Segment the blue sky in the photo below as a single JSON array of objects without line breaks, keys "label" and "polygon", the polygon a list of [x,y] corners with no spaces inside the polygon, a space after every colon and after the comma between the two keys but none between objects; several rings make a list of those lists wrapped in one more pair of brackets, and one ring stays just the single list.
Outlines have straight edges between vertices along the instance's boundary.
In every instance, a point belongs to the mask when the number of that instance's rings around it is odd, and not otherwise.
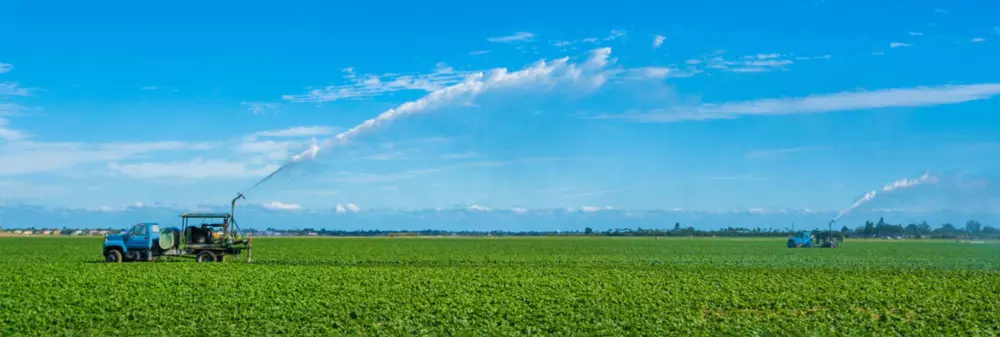
[{"label": "blue sky", "polygon": [[[1000,66],[999,4],[986,1],[913,1],[878,7],[864,1],[806,1],[686,3],[508,2],[494,4],[458,2],[378,4],[320,2],[212,4],[178,1],[160,5],[130,2],[93,4],[8,1],[0,18],[0,198],[4,203],[99,209],[158,204],[189,206],[224,203],[314,143],[323,146],[315,159],[303,160],[247,194],[247,202],[290,211],[323,208],[366,210],[384,208],[420,209],[469,205],[491,209],[585,207],[719,211],[735,209],[804,209],[834,211],[845,208],[865,193],[903,177],[917,177],[926,172],[990,173],[1000,169]],[[356,128],[344,145],[335,136],[388,111],[377,127]]]}]

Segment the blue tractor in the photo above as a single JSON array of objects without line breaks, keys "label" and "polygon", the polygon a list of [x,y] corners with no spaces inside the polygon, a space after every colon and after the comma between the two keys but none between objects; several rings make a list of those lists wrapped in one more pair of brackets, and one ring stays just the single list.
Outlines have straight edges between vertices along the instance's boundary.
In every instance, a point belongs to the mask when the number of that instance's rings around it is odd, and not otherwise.
[{"label": "blue tractor", "polygon": [[[102,253],[106,262],[115,263],[126,261],[153,261],[162,256],[193,256],[197,262],[222,262],[226,255],[240,255],[243,250],[247,250],[247,261],[250,262],[251,242],[252,238],[244,236],[236,223],[232,213],[184,213],[180,215],[182,224],[181,229],[173,227],[162,228],[156,223],[137,223],[124,233],[105,235],[102,247]],[[236,200],[244,196],[240,195],[231,202],[234,212]]]}]

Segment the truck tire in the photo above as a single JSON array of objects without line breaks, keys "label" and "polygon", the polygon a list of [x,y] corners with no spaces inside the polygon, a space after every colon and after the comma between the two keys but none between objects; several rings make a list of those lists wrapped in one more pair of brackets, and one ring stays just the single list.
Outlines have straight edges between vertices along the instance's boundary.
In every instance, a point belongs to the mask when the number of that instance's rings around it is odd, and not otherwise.
[{"label": "truck tire", "polygon": [[199,263],[208,262],[214,262],[218,261],[216,256],[213,252],[209,251],[205,250],[207,251],[202,251],[198,253],[196,257],[196,261]]},{"label": "truck tire", "polygon": [[221,253],[217,255],[217,257],[216,262],[220,262],[220,263],[224,261],[225,256],[226,255]]},{"label": "truck tire", "polygon": [[123,256],[121,252],[117,249],[110,249],[105,252],[105,262],[110,263],[121,263],[123,260]]}]

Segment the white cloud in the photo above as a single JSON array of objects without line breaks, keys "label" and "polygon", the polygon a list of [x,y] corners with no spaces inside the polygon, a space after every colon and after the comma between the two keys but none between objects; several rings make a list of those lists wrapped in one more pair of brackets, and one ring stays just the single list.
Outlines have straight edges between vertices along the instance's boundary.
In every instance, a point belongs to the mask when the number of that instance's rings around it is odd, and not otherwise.
[{"label": "white cloud", "polygon": [[616,40],[627,36],[627,32],[623,30],[616,29],[612,29],[609,34],[610,35],[603,39],[609,41]]},{"label": "white cloud", "polygon": [[925,34],[922,32],[909,32],[907,33],[911,36],[922,36]]},{"label": "white cloud", "polygon": [[467,162],[447,165],[431,168],[412,169],[401,171],[382,173],[341,171],[336,173],[333,177],[325,178],[329,181],[341,183],[379,183],[411,179],[421,176],[456,170],[478,168],[484,168],[497,167],[518,164],[550,162],[559,158],[525,158],[523,159],[504,161],[485,161]]},{"label": "white cloud", "polygon": [[21,87],[15,82],[0,82],[0,96],[31,96],[32,89],[28,88]]},{"label": "white cloud", "polygon": [[480,212],[486,212],[491,210],[490,208],[482,206],[477,205],[473,204],[475,205],[468,206],[467,208],[469,211]]},{"label": "white cloud", "polygon": [[609,206],[604,207],[588,206],[584,206],[579,209],[583,212],[585,212],[589,213],[602,211],[609,210],[613,210],[613,208]]},{"label": "white cloud", "polygon": [[479,55],[491,53],[491,51],[489,50],[475,50],[477,51],[473,51],[469,52],[469,55]]},{"label": "white cloud", "polygon": [[65,187],[52,185],[38,185],[16,180],[0,180],[0,198],[44,198],[53,196],[60,193],[65,193]]},{"label": "white cloud", "polygon": [[140,90],[147,90],[149,91],[156,90],[160,89],[156,86],[144,86],[140,87]]},{"label": "white cloud", "polygon": [[332,135],[335,131],[333,127],[325,126],[301,126],[295,127],[277,130],[262,131],[254,133],[253,136],[266,137],[306,137]]},{"label": "white cloud", "polygon": [[260,205],[266,209],[275,210],[301,210],[302,206],[298,204],[288,204],[277,201],[272,202],[267,204]]},{"label": "white cloud", "polygon": [[526,208],[520,207],[513,207],[509,210],[512,212],[516,214],[522,214],[520,215],[526,214],[529,212]]},{"label": "white cloud", "polygon": [[116,162],[109,163],[107,167],[109,171],[131,178],[140,179],[158,179],[162,178],[189,179],[203,179],[207,178],[222,179],[227,179],[264,176],[276,170],[279,165],[266,165],[254,167],[241,162],[218,160],[206,160],[201,157],[186,161],[166,162],[149,162],[129,164],[120,164]]},{"label": "white cloud", "polygon": [[401,152],[391,152],[389,153],[381,153],[369,155],[365,156],[360,159],[364,160],[379,161],[396,160],[408,158],[408,156]]},{"label": "white cloud", "polygon": [[492,42],[513,42],[532,41],[536,35],[532,33],[528,32],[519,32],[508,36],[496,37],[488,38],[487,41]]},{"label": "white cloud", "polygon": [[984,42],[985,40],[984,38],[978,37],[970,40],[970,42],[975,43]]},{"label": "white cloud", "polygon": [[630,74],[635,77],[646,78],[655,78],[659,79],[666,78],[671,71],[671,69],[666,67],[644,67],[638,68],[629,69]]},{"label": "white cloud", "polygon": [[749,159],[756,159],[774,157],[792,153],[811,152],[822,151],[830,149],[829,147],[795,147],[791,148],[773,149],[768,149],[756,150],[746,153],[745,157]]},{"label": "white cloud", "polygon": [[4,118],[0,116],[0,139],[10,141],[18,141],[27,138],[27,135],[23,132],[9,128],[8,125],[8,121]]},{"label": "white cloud", "polygon": [[467,151],[469,152],[456,153],[452,154],[448,154],[440,156],[440,158],[445,159],[464,159],[477,158],[482,156],[478,153],[473,151]]},{"label": "white cloud", "polygon": [[[725,51],[718,51],[703,55],[702,60],[690,59],[684,62],[691,68],[687,72],[694,74],[702,72],[696,69],[700,64],[704,64],[705,68],[710,69],[727,72],[742,73],[757,73],[781,70],[787,70],[787,66],[794,64],[794,62],[790,55],[779,53],[762,53],[747,55],[741,57],[737,59],[727,59],[724,55]],[[820,56],[802,56],[794,57],[794,60],[812,60],[829,59],[831,55],[822,55]]]},{"label": "white cloud", "polygon": [[336,213],[356,212],[361,211],[359,207],[352,203],[347,203],[346,205],[336,204],[335,209]]},{"label": "white cloud", "polygon": [[5,63],[0,63],[0,74],[9,72],[10,71],[13,69],[13,65]]},{"label": "white cloud", "polygon": [[665,36],[661,35],[656,35],[653,40],[653,45],[652,45],[654,49],[659,48],[663,43],[665,39]]},{"label": "white cloud", "polygon": [[889,45],[890,48],[895,48],[912,47],[913,45],[911,44],[899,42],[891,42]]},{"label": "white cloud", "polygon": [[357,99],[374,97],[386,93],[406,90],[431,92],[442,89],[447,86],[459,83],[466,77],[476,72],[468,71],[457,71],[453,68],[443,63],[438,63],[434,71],[427,74],[384,74],[380,75],[370,74],[357,75],[352,68],[344,68],[344,79],[348,84],[332,85],[319,89],[313,89],[304,94],[290,95],[282,95],[283,99],[293,102],[312,102],[316,103],[348,99]]},{"label": "white cloud", "polygon": [[683,107],[657,110],[640,113],[631,113],[615,115],[601,115],[592,118],[602,119],[613,118],[627,119],[645,122],[672,122],[686,120],[730,119],[748,115],[778,115],[815,113],[900,107],[921,107],[960,103],[991,98],[1000,94],[1000,83],[985,83],[987,84],[949,85],[933,87],[900,88],[869,91],[843,92],[795,98],[765,99],[750,101],[719,103],[709,103],[687,108]]},{"label": "white cloud", "polygon": [[254,114],[259,114],[265,111],[279,108],[281,104],[275,103],[262,102],[250,101],[244,101],[239,104],[249,107],[248,110]]},{"label": "white cloud", "polygon": [[149,142],[124,142],[91,144],[75,142],[44,142],[19,141],[0,144],[0,150],[3,154],[0,158],[0,175],[15,175],[31,173],[59,171],[74,168],[80,165],[91,163],[103,163],[120,160],[139,155],[165,151],[200,150],[210,149],[218,144],[208,143],[188,143],[173,141]]}]

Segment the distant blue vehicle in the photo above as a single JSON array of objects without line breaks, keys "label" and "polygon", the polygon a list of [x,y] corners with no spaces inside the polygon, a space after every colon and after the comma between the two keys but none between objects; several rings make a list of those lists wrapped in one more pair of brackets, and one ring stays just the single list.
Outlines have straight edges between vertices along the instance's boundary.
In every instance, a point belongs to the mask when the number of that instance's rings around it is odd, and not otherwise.
[{"label": "distant blue vehicle", "polygon": [[787,241],[787,248],[809,248],[813,246],[813,237],[809,232],[801,231],[792,236],[789,237]]}]

